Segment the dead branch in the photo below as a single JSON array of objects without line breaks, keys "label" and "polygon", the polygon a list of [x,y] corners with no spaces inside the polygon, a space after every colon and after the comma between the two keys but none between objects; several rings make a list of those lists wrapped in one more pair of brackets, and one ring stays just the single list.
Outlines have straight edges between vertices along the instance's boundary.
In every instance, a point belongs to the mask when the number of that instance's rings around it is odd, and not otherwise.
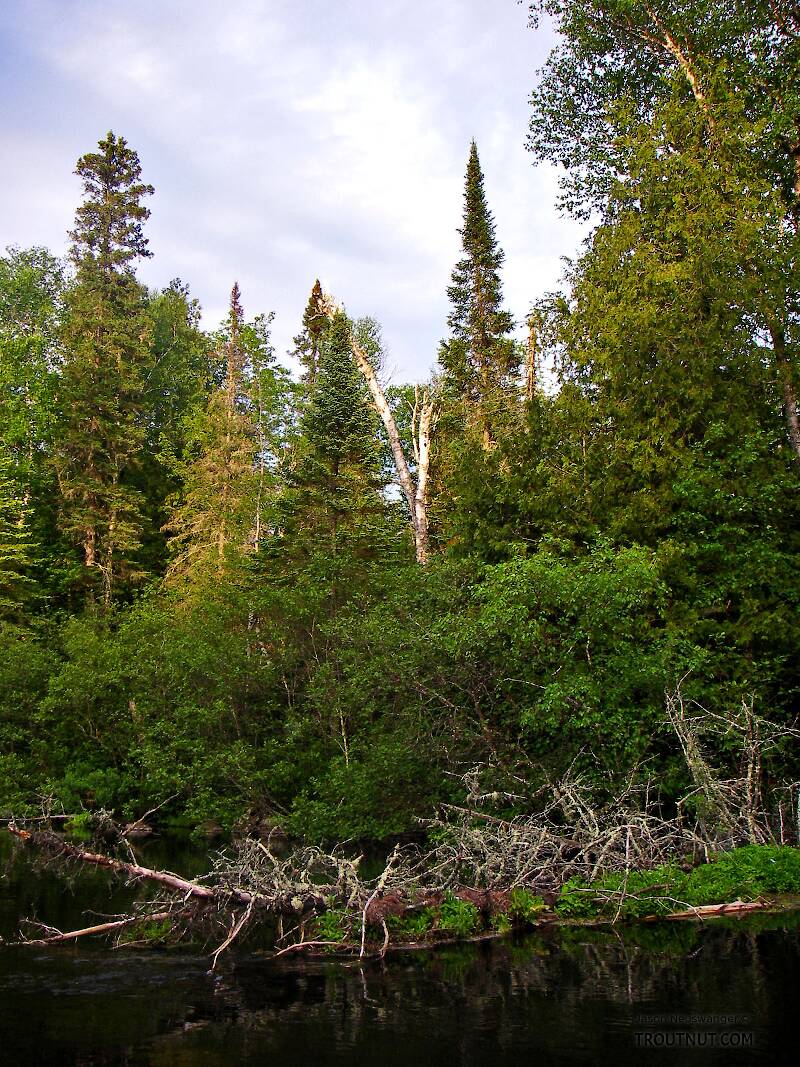
[{"label": "dead branch", "polygon": [[[128,916],[124,918],[68,932],[57,932],[43,938],[26,938],[20,943],[28,945],[50,945],[75,940],[87,936],[92,936],[114,932],[143,921],[154,922],[161,922],[174,918],[174,913],[170,911],[151,914]],[[53,929],[45,926],[44,929]]]}]

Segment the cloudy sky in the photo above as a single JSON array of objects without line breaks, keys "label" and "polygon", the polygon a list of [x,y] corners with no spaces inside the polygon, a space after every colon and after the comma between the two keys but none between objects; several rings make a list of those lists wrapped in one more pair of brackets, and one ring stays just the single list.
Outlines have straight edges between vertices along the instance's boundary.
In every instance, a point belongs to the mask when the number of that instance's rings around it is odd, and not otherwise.
[{"label": "cloudy sky", "polygon": [[0,4],[0,92],[5,103],[0,120],[0,246],[42,244],[63,255],[80,189],[73,165],[108,129],[125,136],[142,160],[144,178],[156,187],[147,231],[154,256],[139,269],[142,280],[159,288],[179,275],[203,304],[205,326],[214,326],[223,313],[232,282],[239,279],[247,314],[275,310],[273,337],[279,356],[289,347],[316,275],[357,316],[370,314],[382,322],[395,380],[424,377],[435,360],[438,341],[446,333],[446,288],[459,248],[464,173],[470,139],[476,138],[500,244],[507,254],[504,281],[508,308],[521,320],[532,300],[558,283],[562,256],[575,254],[581,237],[578,227],[556,214],[556,177],[546,166],[535,167],[524,147],[530,89],[553,40],[548,31],[527,29],[525,7],[507,0],[248,0],[3,0]]}]

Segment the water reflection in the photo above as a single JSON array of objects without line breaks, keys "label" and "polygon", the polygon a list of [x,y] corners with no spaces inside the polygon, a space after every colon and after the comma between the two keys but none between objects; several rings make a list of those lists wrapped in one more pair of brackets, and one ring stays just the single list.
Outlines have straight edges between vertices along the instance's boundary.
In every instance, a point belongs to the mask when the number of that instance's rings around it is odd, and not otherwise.
[{"label": "water reflection", "polygon": [[[555,1064],[766,1064],[795,1063],[793,1003],[800,976],[800,926],[797,917],[763,917],[710,925],[643,926],[618,933],[571,929],[516,940],[445,948],[426,953],[401,953],[365,967],[290,959],[271,964],[254,952],[231,961],[222,975],[207,976],[208,958],[197,953],[120,951],[83,945],[50,950],[7,948],[0,950],[0,1024],[4,1061],[15,1064],[148,1065],[152,1067],[276,1064],[468,1065],[538,1063]],[[42,916],[58,905],[64,917],[74,919],[82,907],[97,907],[97,893],[108,893],[104,878],[79,879],[59,900],[54,876],[15,866],[2,886],[0,917],[7,926],[11,910],[35,900]],[[710,1034],[718,1047],[676,1048],[675,1039]],[[746,1035],[744,1048],[719,1043],[738,1034]]]}]

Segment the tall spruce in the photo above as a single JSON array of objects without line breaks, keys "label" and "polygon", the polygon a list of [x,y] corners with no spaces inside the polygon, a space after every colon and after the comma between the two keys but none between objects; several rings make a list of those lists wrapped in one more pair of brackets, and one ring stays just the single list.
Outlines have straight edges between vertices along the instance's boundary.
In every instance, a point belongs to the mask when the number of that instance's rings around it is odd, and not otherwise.
[{"label": "tall spruce", "polygon": [[320,280],[316,279],[312,288],[302,319],[302,331],[292,339],[295,346],[291,354],[295,356],[304,367],[303,380],[308,385],[313,385],[318,369],[321,347],[329,325],[329,321],[323,292]]},{"label": "tall spruce", "polygon": [[284,534],[290,554],[305,558],[321,553],[334,559],[343,553],[367,557],[373,555],[384,534],[387,510],[382,491],[384,482],[376,420],[368,405],[364,383],[353,359],[351,347],[351,325],[346,315],[340,311],[334,315],[320,352],[318,371],[302,420],[297,462],[289,477],[284,516]]},{"label": "tall spruce", "polygon": [[141,201],[155,190],[141,181],[140,159],[123,138],[109,132],[95,151],[80,158],[76,170],[83,183],[84,200],[77,210],[70,255],[77,269],[76,283],[68,296],[63,338],[64,362],[60,395],[63,425],[56,455],[61,501],[61,527],[69,539],[81,549],[82,561],[80,580],[90,598],[109,606],[120,583],[142,577],[137,559],[143,527],[141,494],[129,483],[144,438],[141,419],[143,378],[150,361],[150,329],[146,293],[133,274],[136,260],[150,255],[142,227],[150,213]]},{"label": "tall spruce", "polygon": [[16,619],[25,614],[36,588],[31,572],[35,548],[28,527],[28,510],[15,494],[17,488],[9,470],[10,464],[0,453],[0,620],[7,618]]},{"label": "tall spruce", "polygon": [[516,395],[516,379],[520,366],[519,352],[511,336],[513,321],[509,312],[504,310],[500,274],[505,255],[497,242],[493,217],[488,206],[476,143],[472,141],[467,165],[464,198],[463,225],[459,231],[464,255],[455,266],[447,292],[452,306],[448,319],[452,337],[441,345],[440,361],[450,382],[465,405],[467,416],[480,430],[485,446],[490,446],[496,438],[498,422],[511,397]]},{"label": "tall spruce", "polygon": [[250,403],[245,390],[246,355],[242,341],[244,318],[238,282],[233,284],[228,320],[221,343],[225,367],[224,381],[212,394],[205,409],[198,414],[188,432],[190,456],[183,468],[183,487],[165,528],[172,535],[169,545],[172,558],[168,573],[173,577],[221,576],[233,557],[244,551],[253,523],[252,503],[257,493],[256,465],[257,457],[256,433],[248,409]]}]

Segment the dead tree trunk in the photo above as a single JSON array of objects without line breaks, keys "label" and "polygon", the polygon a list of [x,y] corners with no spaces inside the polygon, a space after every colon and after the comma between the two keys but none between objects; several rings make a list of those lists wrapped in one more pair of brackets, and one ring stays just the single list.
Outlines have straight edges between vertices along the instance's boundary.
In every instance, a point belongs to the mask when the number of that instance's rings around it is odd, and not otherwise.
[{"label": "dead tree trunk", "polygon": [[408,508],[414,541],[417,562],[423,565],[428,562],[430,551],[428,515],[428,491],[432,432],[436,418],[435,401],[429,389],[423,389],[420,396],[419,387],[415,387],[415,405],[412,420],[412,443],[416,465],[416,481],[412,474],[404,450],[395,419],[374,369],[364,353],[354,341],[352,347],[355,360],[367,384],[376,410],[381,418],[389,440],[395,466]]},{"label": "dead tree trunk", "polygon": [[413,442],[417,467],[417,482],[414,503],[414,517],[417,560],[422,564],[427,562],[429,555],[428,495],[431,448],[431,437],[436,417],[436,413],[434,401],[428,389],[424,389],[420,398],[419,387],[415,387],[415,410],[412,424]]},{"label": "dead tree trunk", "polygon": [[[432,431],[436,420],[435,399],[429,389],[415,389],[415,407],[412,422],[413,445],[416,464],[416,480],[410,469],[396,421],[374,368],[362,347],[352,338],[351,347],[354,359],[366,383],[375,409],[385,428],[398,478],[407,506],[414,539],[417,562],[424,565],[429,559],[428,489]],[[328,294],[325,306],[332,312],[337,306],[336,301]]]},{"label": "dead tree trunk", "polygon": [[[219,897],[218,891],[181,878],[176,875],[147,868],[77,847],[70,844],[54,833],[47,831],[28,831],[20,828],[11,823],[7,828],[12,835],[28,844],[65,859],[72,859],[91,865],[105,868],[135,881],[150,881],[158,883],[173,891],[181,893],[185,896],[206,901],[216,901]],[[233,889],[230,894],[237,903],[248,904],[252,899],[251,894]]]}]

